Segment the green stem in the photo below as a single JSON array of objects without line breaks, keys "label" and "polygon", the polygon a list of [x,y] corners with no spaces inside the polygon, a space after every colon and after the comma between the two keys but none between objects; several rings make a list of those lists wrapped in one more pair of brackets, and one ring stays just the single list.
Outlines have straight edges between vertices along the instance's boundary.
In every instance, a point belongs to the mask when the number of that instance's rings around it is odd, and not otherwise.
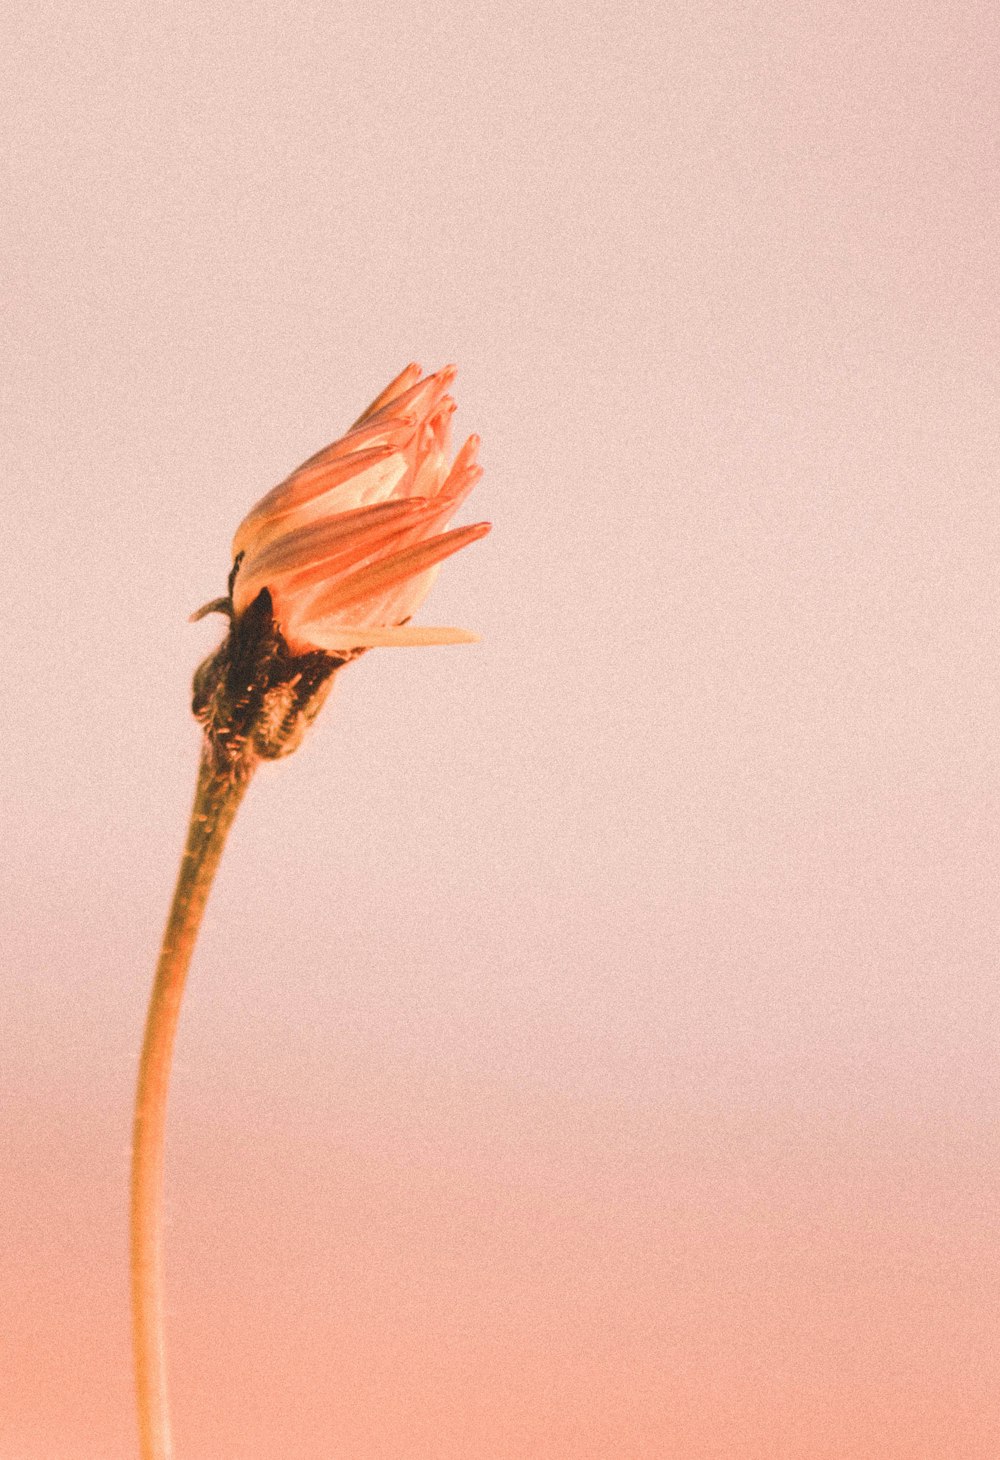
[{"label": "green stem", "polygon": [[185,981],[206,902],[231,824],[252,774],[253,762],[244,762],[237,771],[220,767],[206,746],[202,756],[190,825],[152,990],[139,1069],[133,1131],[131,1194],[131,1261],[133,1329],[141,1460],[170,1460],[172,1449],[168,1412],[163,1319],[162,1242],[162,1203],[165,1123],[171,1059]]}]

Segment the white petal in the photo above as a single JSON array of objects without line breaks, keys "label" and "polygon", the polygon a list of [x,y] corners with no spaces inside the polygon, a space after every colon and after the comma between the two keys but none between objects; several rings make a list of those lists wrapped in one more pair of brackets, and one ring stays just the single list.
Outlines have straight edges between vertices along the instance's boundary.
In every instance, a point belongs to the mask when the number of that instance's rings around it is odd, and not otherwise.
[{"label": "white petal", "polygon": [[407,625],[392,627],[352,628],[335,622],[325,627],[322,619],[296,629],[296,637],[330,652],[345,652],[355,648],[443,645],[478,642],[478,636],[466,630],[457,628]]}]

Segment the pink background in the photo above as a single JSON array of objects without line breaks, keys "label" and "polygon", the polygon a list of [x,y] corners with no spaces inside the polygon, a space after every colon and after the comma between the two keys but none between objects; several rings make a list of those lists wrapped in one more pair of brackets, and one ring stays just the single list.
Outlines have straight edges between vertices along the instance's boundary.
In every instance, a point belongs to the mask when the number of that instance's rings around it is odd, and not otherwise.
[{"label": "pink background", "polygon": [[0,1061],[0,1457],[4,1460],[119,1460],[135,1451],[127,1322],[125,1195],[131,1095],[145,1001],[186,819],[197,754],[188,683],[220,628],[185,616],[224,588],[232,530],[258,495],[339,431],[402,364],[458,362],[459,433],[481,432],[486,478],[461,520],[492,516],[495,533],[447,565],[421,619],[480,630],[478,648],[375,651],[346,673],[304,750],[258,777],[223,864],[183,1012],[170,1121],[168,1224],[170,1338],[179,1460],[991,1460],[1000,1452],[997,1074],[998,459],[998,44],[996,5],[783,3],[280,4],[14,1],[0,60],[9,167],[1,225],[6,262],[5,768]]}]

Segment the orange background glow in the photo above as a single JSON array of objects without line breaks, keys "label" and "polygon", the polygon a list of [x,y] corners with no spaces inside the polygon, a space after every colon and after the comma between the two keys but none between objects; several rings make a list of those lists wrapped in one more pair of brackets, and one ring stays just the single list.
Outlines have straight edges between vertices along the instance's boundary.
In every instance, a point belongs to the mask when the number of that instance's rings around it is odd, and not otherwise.
[{"label": "orange background glow", "polygon": [[11,160],[1,225],[6,265],[3,878],[0,930],[0,1460],[118,1460],[135,1453],[125,1272],[129,1114],[145,1004],[193,787],[197,745],[188,687],[220,624],[185,617],[224,590],[232,530],[264,490],[341,431],[404,363],[458,363],[456,440],[479,431],[486,476],[459,521],[493,518],[494,532],[447,564],[420,618],[477,629],[480,646],[372,652],[344,673],[303,750],[259,774],[235,829],[208,912],[181,1024],[169,1122],[167,1220],[169,1338],[178,1460],[987,1460],[1000,1454],[998,1263],[998,380],[998,16],[994,4],[705,3],[260,4],[83,0],[7,7],[0,98]]}]

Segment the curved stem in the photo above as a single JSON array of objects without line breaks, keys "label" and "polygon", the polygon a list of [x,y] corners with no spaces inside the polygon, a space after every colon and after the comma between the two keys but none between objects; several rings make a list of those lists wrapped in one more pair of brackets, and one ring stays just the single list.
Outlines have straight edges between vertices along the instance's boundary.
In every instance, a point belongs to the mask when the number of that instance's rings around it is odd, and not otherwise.
[{"label": "curved stem", "polygon": [[207,746],[202,756],[190,826],[152,990],[139,1069],[133,1130],[131,1193],[131,1262],[133,1330],[141,1460],[169,1460],[172,1453],[168,1411],[163,1326],[162,1259],[162,1203],[165,1119],[172,1052],[185,981],[203,912],[226,839],[252,772],[252,763],[244,763],[235,775],[229,768],[219,770]]}]

